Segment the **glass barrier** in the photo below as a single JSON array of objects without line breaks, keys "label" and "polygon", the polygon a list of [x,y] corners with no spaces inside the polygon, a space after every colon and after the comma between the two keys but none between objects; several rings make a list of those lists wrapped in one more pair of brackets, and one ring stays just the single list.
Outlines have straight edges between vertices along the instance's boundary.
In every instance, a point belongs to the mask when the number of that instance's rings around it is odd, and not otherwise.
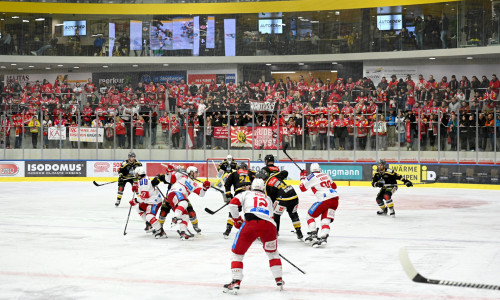
[{"label": "glass barrier", "polygon": [[396,96],[387,100],[384,95],[365,96],[361,91],[350,91],[340,100],[334,92],[323,92],[312,89],[287,96],[277,91],[277,99],[257,100],[237,91],[225,93],[208,92],[192,97],[174,97],[169,89],[161,89],[157,92],[149,92],[146,98],[141,92],[132,95],[112,90],[102,93],[96,91],[91,93],[2,93],[0,157],[5,160],[48,159],[84,159],[91,160],[122,159],[130,151],[141,152],[141,159],[160,160],[205,160],[209,158],[222,158],[229,154],[237,158],[261,160],[268,154],[274,154],[278,160],[289,160],[282,150],[287,144],[287,153],[296,161],[312,160],[338,162],[374,162],[380,159],[393,162],[497,164],[500,135],[499,101],[484,97],[489,91],[473,91],[483,95],[478,98],[473,96],[468,100],[460,100],[443,90],[444,99],[427,99],[427,93],[418,93],[414,102],[406,100],[401,104]]},{"label": "glass barrier", "polygon": [[[486,0],[466,0],[457,2],[446,2],[421,5],[400,6],[334,11],[311,11],[283,13],[263,13],[255,14],[182,16],[168,15],[114,16],[111,24],[107,16],[85,15],[24,14],[4,13],[0,19],[1,34],[0,55],[114,56],[248,56],[382,52],[474,47],[499,45],[499,18],[500,4]],[[85,30],[68,29],[81,25]]]}]

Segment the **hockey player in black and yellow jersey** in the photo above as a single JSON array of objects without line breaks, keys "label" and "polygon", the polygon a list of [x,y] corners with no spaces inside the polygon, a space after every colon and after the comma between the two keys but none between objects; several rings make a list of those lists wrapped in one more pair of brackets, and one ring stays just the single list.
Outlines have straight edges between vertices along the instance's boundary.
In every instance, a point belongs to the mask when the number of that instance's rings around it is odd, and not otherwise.
[{"label": "hockey player in black and yellow jersey", "polygon": [[124,189],[127,182],[132,185],[132,190],[134,193],[137,192],[137,186],[133,186],[137,179],[134,172],[136,168],[142,166],[142,163],[136,160],[136,156],[134,152],[130,152],[128,155],[128,159],[123,161],[120,166],[119,170],[117,199],[115,205],[117,207],[118,207],[122,198]]},{"label": "hockey player in black and yellow jersey", "polygon": [[413,186],[412,182],[406,179],[401,175],[397,173],[391,169],[388,169],[385,160],[380,160],[377,167],[377,171],[374,175],[372,179],[372,187],[380,187],[381,189],[377,195],[376,200],[380,208],[377,212],[378,215],[387,215],[388,209],[391,216],[395,218],[394,204],[391,197],[397,190],[397,180],[401,180],[407,187]]},{"label": "hockey player in black and yellow jersey", "polygon": [[[242,192],[250,189],[250,186],[254,178],[255,178],[256,172],[248,169],[248,165],[244,162],[240,162],[238,166],[236,171],[232,172],[227,178],[224,185],[225,187],[226,197],[229,202],[233,197],[231,192],[231,188],[235,189],[234,190],[234,196]],[[226,231],[223,234],[224,238],[228,238],[233,226],[233,220],[230,215],[227,221]]]},{"label": "hockey player in black and yellow jersey", "polygon": [[[273,202],[274,216],[275,223],[276,221],[278,233],[280,226],[280,217],[286,210],[291,220],[298,239],[302,239],[303,237],[300,220],[297,212],[299,199],[297,194],[292,186],[286,184],[284,181],[288,173],[285,171],[268,173],[264,167],[256,176],[258,178],[262,178],[265,182],[265,194],[270,197]],[[267,167],[273,167],[272,165]]]}]

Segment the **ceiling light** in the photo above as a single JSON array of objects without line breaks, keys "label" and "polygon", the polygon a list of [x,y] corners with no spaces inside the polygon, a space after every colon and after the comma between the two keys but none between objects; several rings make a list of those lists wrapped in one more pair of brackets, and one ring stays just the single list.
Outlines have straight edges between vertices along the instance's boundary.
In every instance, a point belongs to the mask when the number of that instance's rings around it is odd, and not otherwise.
[{"label": "ceiling light", "polygon": [[298,65],[302,65],[301,66],[305,64],[303,63],[298,63]]},{"label": "ceiling light", "polygon": [[22,70],[24,69],[22,68],[16,68],[21,71]]},{"label": "ceiling light", "polygon": [[169,64],[168,63],[164,63],[163,66],[169,66]]},{"label": "ceiling light", "polygon": [[310,21],[310,23],[319,23],[319,21]]},{"label": "ceiling light", "polygon": [[294,74],[297,72],[293,71],[272,71],[271,74]]},{"label": "ceiling light", "polygon": [[5,69],[7,67],[4,66],[0,66],[1,69]]},{"label": "ceiling light", "polygon": [[340,11],[335,11],[335,15],[340,15]]},{"label": "ceiling light", "polygon": [[332,64],[336,65],[337,64],[339,63],[337,62],[332,62]]},{"label": "ceiling light", "polygon": [[61,67],[64,65],[60,64],[56,66]]},{"label": "ceiling light", "polygon": [[16,66],[18,64],[12,63],[11,62],[11,66]]},{"label": "ceiling light", "polygon": [[36,18],[35,21],[45,21],[45,18]]},{"label": "ceiling light", "polygon": [[437,58],[433,57],[430,57],[429,60],[435,60]]},{"label": "ceiling light", "polygon": [[22,20],[22,22],[27,23],[31,22],[28,20]]},{"label": "ceiling light", "polygon": [[331,70],[332,73],[337,73],[339,71],[335,70]]},{"label": "ceiling light", "polygon": [[30,65],[31,66],[27,66],[30,68],[34,68],[34,66]]},{"label": "ceiling light", "polygon": [[108,68],[108,66],[106,65],[104,65],[103,68]]},{"label": "ceiling light", "polygon": [[139,65],[136,64],[132,65],[132,67],[139,67],[137,66]]},{"label": "ceiling light", "polygon": [[4,21],[5,19],[4,18],[0,18],[0,21]]},{"label": "ceiling light", "polygon": [[65,24],[56,24],[53,26],[63,26]]},{"label": "ceiling light", "polygon": [[267,63],[266,62],[266,66],[271,66],[273,64]]},{"label": "ceiling light", "polygon": [[18,16],[12,16],[12,19],[18,19],[20,17]]},{"label": "ceiling light", "polygon": [[45,67],[46,70],[50,70],[52,68],[49,67]]},{"label": "ceiling light", "polygon": [[472,60],[473,58],[474,57],[469,57],[471,56],[465,58],[468,60]]},{"label": "ceiling light", "polygon": [[79,69],[79,67],[77,66],[75,66],[72,68]]}]

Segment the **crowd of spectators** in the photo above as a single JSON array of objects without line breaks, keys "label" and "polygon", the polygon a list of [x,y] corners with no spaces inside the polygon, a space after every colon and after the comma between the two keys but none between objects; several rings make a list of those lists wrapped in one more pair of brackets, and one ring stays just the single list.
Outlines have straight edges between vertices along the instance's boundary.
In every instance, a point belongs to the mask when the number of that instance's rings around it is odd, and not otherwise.
[{"label": "crowd of spectators", "polygon": [[[444,75],[439,82],[431,75],[426,79],[421,75],[414,81],[409,74],[404,80],[393,75],[389,81],[384,77],[376,84],[367,78],[339,78],[335,80],[315,78],[311,72],[309,78],[300,77],[294,80],[288,77],[267,83],[260,79],[256,82],[224,82],[196,85],[184,82],[150,83],[106,85],[95,86],[90,78],[86,84],[44,80],[22,86],[17,80],[2,87],[1,103],[3,112],[1,122],[2,147],[11,148],[11,138],[15,139],[13,148],[28,147],[22,140],[30,136],[33,149],[40,145],[46,148],[66,147],[97,148],[131,148],[168,147],[180,149],[193,148],[228,148],[228,140],[213,138],[215,127],[244,126],[260,126],[269,127],[294,149],[330,150],[386,150],[404,146],[408,150],[442,150],[493,151],[500,136],[500,119],[498,95],[500,83],[495,74],[489,79],[484,75],[480,81],[475,75],[470,80],[464,75],[459,81],[454,74],[449,81]],[[81,143],[57,140],[51,141],[48,137],[50,127],[104,128],[104,142],[96,144],[87,142]],[[265,111],[251,111],[253,101],[274,103],[273,109]]]}]

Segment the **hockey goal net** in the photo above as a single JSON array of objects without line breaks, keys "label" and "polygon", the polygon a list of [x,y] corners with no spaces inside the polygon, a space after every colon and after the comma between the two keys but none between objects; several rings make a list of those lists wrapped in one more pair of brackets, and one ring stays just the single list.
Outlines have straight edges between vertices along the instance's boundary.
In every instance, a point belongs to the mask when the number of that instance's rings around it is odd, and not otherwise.
[{"label": "hockey goal net", "polygon": [[[224,158],[207,158],[206,163],[207,176],[207,180],[212,179],[217,179],[217,175],[218,173],[217,168],[221,162],[222,163],[225,159],[226,158]],[[250,159],[240,158],[233,158],[233,160],[238,164],[241,162],[245,162],[247,165],[249,170],[250,168]]]}]

